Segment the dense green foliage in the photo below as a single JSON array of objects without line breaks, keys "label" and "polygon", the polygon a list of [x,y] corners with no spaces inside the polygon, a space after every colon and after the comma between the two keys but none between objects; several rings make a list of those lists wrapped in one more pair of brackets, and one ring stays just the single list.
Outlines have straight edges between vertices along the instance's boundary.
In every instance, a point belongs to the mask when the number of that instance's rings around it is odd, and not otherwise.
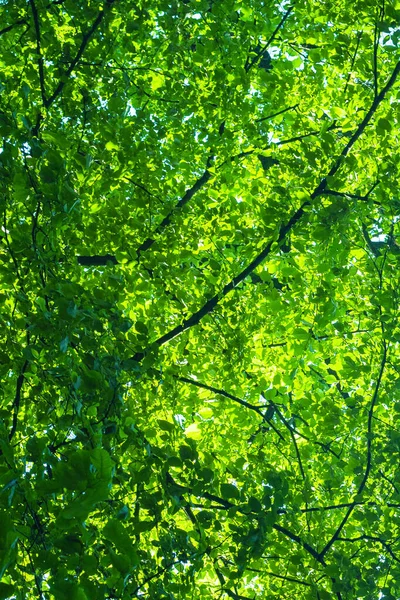
[{"label": "dense green foliage", "polygon": [[1,258],[0,525],[0,599],[91,600],[142,598],[180,600],[218,599],[397,600],[400,587],[400,330],[398,319],[400,201],[398,197],[400,86],[399,37],[400,2],[396,0],[299,0],[293,3],[258,0],[18,0],[0,3]]}]

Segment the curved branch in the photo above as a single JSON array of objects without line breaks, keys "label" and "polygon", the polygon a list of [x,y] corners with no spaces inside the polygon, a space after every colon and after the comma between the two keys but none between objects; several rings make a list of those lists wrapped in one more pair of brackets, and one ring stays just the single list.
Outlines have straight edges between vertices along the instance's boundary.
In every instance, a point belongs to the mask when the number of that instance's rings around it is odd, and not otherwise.
[{"label": "curved branch", "polygon": [[339,526],[332,537],[319,554],[322,559],[339,537],[342,530],[353,511],[362,492],[363,492],[367,482],[371,468],[372,452],[372,431],[373,413],[378,397],[380,387],[387,359],[387,346],[385,341],[383,341],[383,350],[380,368],[375,387],[368,414],[367,433],[367,460],[363,478],[359,486],[354,500],[349,507]]}]

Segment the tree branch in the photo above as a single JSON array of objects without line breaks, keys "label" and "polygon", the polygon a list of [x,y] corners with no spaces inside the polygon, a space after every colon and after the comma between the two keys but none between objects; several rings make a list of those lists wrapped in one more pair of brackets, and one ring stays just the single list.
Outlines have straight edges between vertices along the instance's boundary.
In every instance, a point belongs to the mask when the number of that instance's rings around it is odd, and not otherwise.
[{"label": "tree branch", "polygon": [[225,391],[226,390],[216,388],[192,379],[180,376],[173,375],[176,380],[193,385],[200,388],[208,390],[216,394],[221,395],[226,398],[230,399],[240,404],[245,407],[255,411],[259,413],[260,407],[249,403]]},{"label": "tree branch", "polygon": [[[198,492],[194,493],[191,489],[176,483],[172,476],[168,473],[170,480],[180,493],[188,493],[194,496],[210,500],[219,504],[227,510],[234,507],[242,514],[248,514],[241,507],[229,501],[207,492]],[[320,557],[318,553],[311,545],[304,541],[301,537],[284,527],[274,523],[272,528],[284,535],[301,546],[321,564],[325,566],[325,561]]]},{"label": "tree branch", "polygon": [[364,489],[371,469],[372,451],[372,433],[373,413],[378,397],[380,387],[387,359],[387,346],[385,340],[383,340],[383,350],[380,368],[377,379],[368,415],[367,432],[367,461],[363,478],[359,486],[354,500],[350,505],[339,526],[329,541],[325,546],[320,553],[320,557],[323,558],[335,542],[339,537],[342,530],[348,520],[354,509],[360,496]]},{"label": "tree branch", "polygon": [[348,74],[344,90],[344,96],[346,93],[347,89],[351,76],[351,75],[355,61],[357,55],[360,42],[362,35],[362,31],[359,31],[357,35],[357,42],[355,51],[353,55],[349,73]]},{"label": "tree branch", "polygon": [[17,379],[16,390],[14,401],[12,406],[14,410],[13,413],[13,417],[11,430],[9,434],[9,441],[12,440],[16,432],[18,421],[18,415],[20,406],[21,398],[21,393],[23,384],[25,379],[24,374],[28,366],[28,360],[25,360],[20,373]]},{"label": "tree branch", "polygon": [[[172,216],[174,215],[176,211],[184,207],[196,193],[198,191],[205,185],[212,176],[207,168],[202,175],[197,180],[192,187],[187,190],[184,195],[156,228],[153,233],[153,236],[158,234],[166,227],[170,224]],[[138,259],[141,253],[149,249],[155,240],[154,236],[143,241],[138,248],[136,252]]]},{"label": "tree branch", "polygon": [[34,0],[29,0],[33,17],[35,29],[36,39],[36,48],[38,65],[39,75],[39,79],[42,101],[44,106],[48,105],[47,104],[44,73],[43,58],[41,51],[41,37],[39,19],[36,5]]},{"label": "tree branch", "polygon": [[[62,92],[64,87],[72,72],[78,64],[91,38],[101,23],[106,13],[105,9],[99,11],[98,15],[90,28],[84,35],[77,53],[75,57],[68,68],[62,76],[56,88],[51,96],[47,100],[45,103],[46,108],[50,107]],[[104,7],[110,7],[114,0],[108,0],[104,5]]]},{"label": "tree branch", "polygon": [[344,159],[362,134],[374,115],[377,109],[385,97],[396,81],[400,71],[400,61],[398,61],[388,81],[379,94],[374,99],[370,108],[352,136],[350,138],[348,142],[336,160],[325,178],[321,182],[311,197],[315,198],[320,192],[326,188],[327,182],[327,177],[333,177],[339,169]]},{"label": "tree branch", "polygon": [[[355,199],[364,201],[368,201],[370,195],[372,191],[371,189],[367,194],[363,195],[361,195],[345,192],[341,192],[334,190],[326,189],[322,191],[321,191],[320,195],[326,195],[339,197]],[[380,182],[379,181],[373,186],[373,190]],[[380,205],[379,201],[373,203]]]},{"label": "tree branch", "polygon": [[273,429],[280,439],[284,441],[285,439],[279,431],[267,416],[262,412],[262,408],[267,408],[267,406],[257,406],[249,403],[229,393],[222,389],[215,388],[206,384],[204,384],[192,379],[175,375],[173,375],[175,379],[184,383],[190,384],[200,388],[208,390],[216,394],[232,400],[237,403],[249,409],[254,411],[261,416],[262,419]]},{"label": "tree branch", "polygon": [[[312,130],[307,133],[296,136],[283,140],[277,142],[273,142],[273,146],[281,146],[300,141],[308,137],[320,135],[321,131],[319,130]],[[225,160],[219,167],[223,166],[226,162],[231,161],[231,162],[237,159],[240,159],[258,152],[271,149],[271,145],[270,145],[259,148],[254,148],[250,150],[244,151]],[[334,123],[326,130],[329,131],[336,129],[340,129],[341,128]]]},{"label": "tree branch", "polygon": [[[369,123],[383,99],[394,84],[400,71],[400,61],[399,61],[387,83],[375,99],[367,113],[330,169],[328,173],[310,195],[310,199],[305,201],[295,212],[286,224],[282,224],[276,240],[270,240],[261,252],[245,268],[199,309],[181,323],[160,337],[154,343],[160,347],[188,329],[198,324],[204,317],[212,312],[223,298],[229,294],[269,256],[273,245],[279,246],[285,239],[288,234],[302,218],[306,210],[314,199],[324,191],[327,185],[327,177],[333,177],[339,169],[344,159],[361,135]],[[131,358],[136,361],[142,360],[148,349],[138,352]]]},{"label": "tree branch", "polygon": [[0,36],[10,31],[15,27],[22,24],[26,24],[27,23],[26,19],[21,19],[19,20],[18,20],[14,23],[8,26],[7,26],[0,30]]},{"label": "tree branch", "polygon": [[304,541],[301,537],[287,529],[275,523],[272,526],[275,530],[281,533],[304,548],[315,560],[324,566],[326,565],[325,561],[311,545]]},{"label": "tree branch", "polygon": [[359,541],[370,541],[374,542],[379,543],[387,550],[390,555],[396,562],[400,563],[400,559],[396,555],[391,548],[391,545],[387,542],[378,537],[367,535],[361,535],[355,538],[338,537],[336,541],[340,541],[353,543]]},{"label": "tree branch", "polygon": [[108,255],[83,255],[77,256],[77,260],[79,265],[86,266],[106,266],[109,262],[115,265],[119,263],[114,255],[106,254]]},{"label": "tree branch", "polygon": [[268,40],[264,45],[260,51],[248,64],[247,60],[245,66],[245,72],[249,72],[252,67],[260,60],[267,49],[271,44],[274,40],[279,31],[283,26],[285,22],[293,10],[295,6],[291,6],[286,12]]},{"label": "tree branch", "polygon": [[255,122],[258,123],[263,122],[267,120],[269,120],[286,112],[290,110],[292,110],[296,109],[299,105],[299,103],[296,103],[295,105],[288,107],[270,115],[256,119]]},{"label": "tree branch", "polygon": [[[204,172],[196,181],[185,193],[182,197],[155,229],[152,234],[152,236],[144,240],[139,246],[136,251],[136,259],[132,260],[139,260],[141,253],[149,249],[155,241],[155,236],[161,233],[163,229],[169,225],[174,214],[185,206],[191,199],[209,180],[213,175],[206,169]],[[108,254],[106,255],[95,255],[93,256],[85,255],[77,257],[78,263],[83,266],[106,266],[109,261],[113,264],[119,264],[115,256]],[[134,185],[139,185],[133,181]]]},{"label": "tree branch", "polygon": [[[280,579],[306,586],[312,586],[312,584],[308,582],[292,577],[279,574],[269,571],[249,567],[245,567],[245,570],[248,571],[253,572],[260,573]],[[234,565],[234,563],[230,561],[228,563]]]}]

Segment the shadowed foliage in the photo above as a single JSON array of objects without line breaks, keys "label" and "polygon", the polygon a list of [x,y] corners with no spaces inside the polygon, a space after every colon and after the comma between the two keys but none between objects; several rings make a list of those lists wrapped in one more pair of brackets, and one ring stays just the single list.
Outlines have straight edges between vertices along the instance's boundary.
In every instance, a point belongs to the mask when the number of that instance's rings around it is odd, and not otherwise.
[{"label": "shadowed foliage", "polygon": [[397,600],[400,586],[400,435],[399,218],[400,2],[393,0],[267,2],[263,0],[19,0],[0,3],[0,219],[1,384],[0,391],[0,600],[125,600],[137,598],[156,600]]}]

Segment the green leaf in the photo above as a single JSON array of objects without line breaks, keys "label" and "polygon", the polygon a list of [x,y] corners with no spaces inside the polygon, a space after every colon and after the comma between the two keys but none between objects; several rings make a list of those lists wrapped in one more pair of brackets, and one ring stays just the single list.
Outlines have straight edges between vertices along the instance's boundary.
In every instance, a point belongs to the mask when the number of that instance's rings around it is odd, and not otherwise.
[{"label": "green leaf", "polygon": [[261,502],[256,498],[254,497],[250,497],[247,503],[250,510],[251,511],[256,513],[261,512],[262,508]]},{"label": "green leaf", "polygon": [[240,492],[236,486],[232,484],[230,484],[222,483],[220,487],[221,491],[221,496],[225,499],[239,499],[240,497]]},{"label": "green leaf", "polygon": [[110,519],[107,523],[103,529],[103,535],[107,540],[111,541],[122,554],[127,553],[125,554],[130,555],[132,550],[133,541],[130,537],[128,531],[124,527],[120,521],[115,519]]},{"label": "green leaf", "polygon": [[5,600],[12,597],[15,589],[13,585],[5,583],[0,583],[0,598],[1,600]]},{"label": "green leaf", "polygon": [[174,430],[175,426],[174,424],[168,421],[166,421],[162,419],[158,419],[157,422],[161,430],[164,431],[170,432]]},{"label": "green leaf", "polygon": [[69,339],[67,335],[65,338],[64,337],[60,343],[60,348],[61,352],[65,353],[68,349]]}]

